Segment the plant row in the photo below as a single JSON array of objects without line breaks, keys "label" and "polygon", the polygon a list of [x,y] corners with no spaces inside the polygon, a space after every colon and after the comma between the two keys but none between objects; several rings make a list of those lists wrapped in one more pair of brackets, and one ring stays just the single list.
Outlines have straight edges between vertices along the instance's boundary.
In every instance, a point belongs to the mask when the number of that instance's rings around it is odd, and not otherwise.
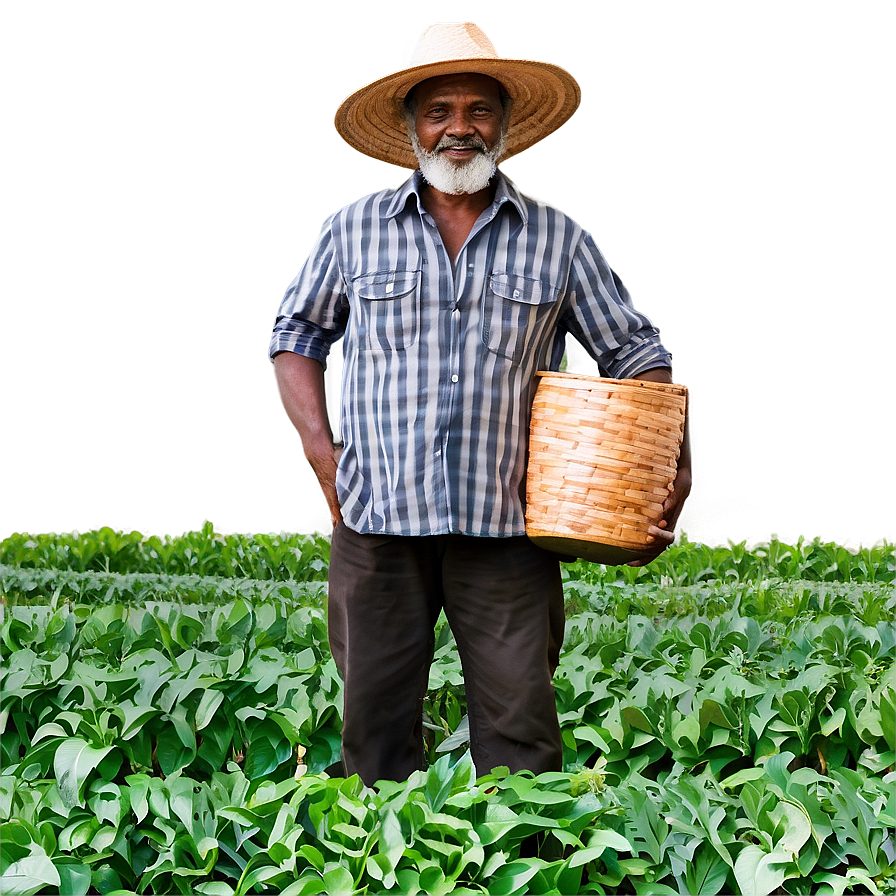
[{"label": "plant row", "polygon": [[324,582],[289,579],[279,580],[239,577],[206,576],[195,574],[167,574],[140,572],[125,573],[5,566],[2,575],[3,597],[8,605],[43,606],[56,607],[67,602],[85,605],[118,604],[137,606],[166,602],[203,605],[213,607],[241,598],[251,603],[262,603],[269,600],[298,599],[304,604],[322,605],[325,600],[326,586]]},{"label": "plant row", "polygon": [[[82,534],[10,535],[0,545],[4,566],[127,574],[136,573],[250,578],[272,581],[318,581],[326,578],[330,541],[322,535],[221,535],[207,521],[201,530],[177,536],[145,536],[138,532],[125,533],[106,528]],[[819,582],[888,583],[894,582],[894,545],[885,542],[855,551],[817,539],[788,544],[775,540],[748,548],[745,543],[714,546],[690,542],[684,537],[647,567],[606,567],[581,561],[563,565],[567,579],[595,584],[605,582],[654,582],[675,587],[717,581],[750,583],[773,579]]]},{"label": "plant row", "polygon": [[[746,615],[738,603],[717,614],[641,615],[640,601],[659,602],[663,589],[567,581],[570,616],[555,685],[565,751],[565,772],[539,777],[501,773],[477,778],[466,753],[464,681],[450,629],[441,623],[425,706],[430,768],[405,783],[368,788],[338,775],[341,685],[327,646],[324,606],[299,590],[210,606],[169,602],[82,604],[45,600],[42,605],[5,607],[2,630],[2,893],[518,893],[894,893],[894,643],[892,595],[839,588],[822,613],[808,605],[798,614],[767,619]],[[869,621],[833,611],[867,594]],[[692,599],[715,600],[712,589],[692,592]]]},{"label": "plant row", "polygon": [[[817,616],[853,616],[866,625],[873,625],[892,616],[893,587],[889,583],[829,582],[773,579],[755,583],[713,580],[691,585],[666,585],[650,581],[633,583],[614,581],[591,582],[568,577],[565,586],[567,616],[587,610],[614,616],[623,621],[629,614],[669,618],[692,615],[714,618],[736,606],[742,616],[785,623]],[[141,607],[167,602],[215,608],[240,598],[254,604],[274,600],[298,601],[303,605],[323,606],[326,598],[325,582],[149,573],[143,572],[123,573],[7,566],[2,570],[3,599],[10,605],[57,607],[67,602],[84,605],[118,604]]]},{"label": "plant row", "polygon": [[235,762],[203,781],[179,772],[165,779],[137,773],[115,783],[89,774],[107,759],[72,740],[61,747],[60,772],[76,752],[83,759],[79,768],[53,785],[39,780],[26,792],[4,792],[4,805],[14,803],[18,816],[4,825],[4,893],[194,893],[222,896],[251,893],[302,894],[397,893],[401,894],[628,893],[651,894],[892,893],[893,789],[861,773],[836,770],[825,776],[804,767],[791,771],[792,753],[777,754],[751,773],[718,781],[708,773],[670,775],[662,784],[634,775],[618,786],[563,773],[509,775],[502,769],[478,778],[468,755],[451,764],[446,757],[403,783],[385,782],[368,789],[358,780],[296,774],[278,781],[252,782]]}]

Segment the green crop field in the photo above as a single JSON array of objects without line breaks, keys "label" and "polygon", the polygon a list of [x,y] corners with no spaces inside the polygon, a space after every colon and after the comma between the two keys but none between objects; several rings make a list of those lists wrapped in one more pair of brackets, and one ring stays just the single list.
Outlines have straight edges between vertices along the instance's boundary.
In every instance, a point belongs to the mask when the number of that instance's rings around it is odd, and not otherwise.
[{"label": "green crop field", "polygon": [[886,544],[855,551],[817,541],[712,547],[683,540],[646,568],[607,568],[580,562],[564,566],[568,631],[555,684],[565,747],[565,771],[537,776],[496,771],[477,778],[467,752],[464,689],[451,631],[441,622],[426,705],[430,765],[406,782],[367,787],[338,773],[341,687],[326,641],[327,539],[319,536],[223,536],[208,523],[201,531],[163,538],[104,530],[77,535],[13,535],[2,542],[2,894],[166,893],[171,894],[531,893],[542,894],[893,894],[896,826],[894,704],[894,546]]}]

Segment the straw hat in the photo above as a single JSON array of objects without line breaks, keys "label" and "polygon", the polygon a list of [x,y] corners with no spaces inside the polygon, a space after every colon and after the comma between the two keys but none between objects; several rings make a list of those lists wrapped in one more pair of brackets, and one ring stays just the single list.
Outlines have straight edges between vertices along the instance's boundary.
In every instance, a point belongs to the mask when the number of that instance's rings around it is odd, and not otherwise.
[{"label": "straw hat", "polygon": [[501,83],[513,100],[506,140],[505,158],[521,152],[557,129],[571,117],[580,102],[580,89],[574,78],[562,68],[548,63],[501,58],[488,38],[474,23],[441,23],[430,26],[419,39],[408,68],[380,79],[354,93],[341,104],[335,118],[336,127],[341,136],[357,150],[377,159],[412,169],[419,167],[407,134],[403,109],[404,98],[415,84],[432,77],[460,73],[478,73],[491,76]]}]

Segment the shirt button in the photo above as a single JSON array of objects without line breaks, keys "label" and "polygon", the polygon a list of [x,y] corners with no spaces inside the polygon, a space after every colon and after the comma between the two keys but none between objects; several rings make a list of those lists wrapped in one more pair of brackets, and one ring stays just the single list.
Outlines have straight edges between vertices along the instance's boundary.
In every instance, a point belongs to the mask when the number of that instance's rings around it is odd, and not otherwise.
[{"label": "shirt button", "polygon": [[459,379],[458,375],[457,374],[453,374],[451,378],[452,383],[457,383]]},{"label": "shirt button", "polygon": [[514,290],[513,293],[513,297],[515,298],[519,298],[520,296],[520,291],[518,290]]}]

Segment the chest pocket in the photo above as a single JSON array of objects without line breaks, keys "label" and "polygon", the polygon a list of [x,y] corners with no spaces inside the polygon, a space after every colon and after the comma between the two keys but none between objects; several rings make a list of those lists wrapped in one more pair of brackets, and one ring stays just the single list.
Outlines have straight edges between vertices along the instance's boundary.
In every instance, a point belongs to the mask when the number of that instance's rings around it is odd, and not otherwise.
[{"label": "chest pocket", "polygon": [[560,290],[546,281],[533,279],[514,274],[495,272],[489,278],[485,292],[482,323],[482,341],[490,351],[511,361],[514,365],[521,366],[526,360],[535,356],[556,317]]},{"label": "chest pocket", "polygon": [[381,351],[397,351],[406,349],[417,341],[419,333],[420,271],[390,271],[361,275],[352,282],[357,299],[359,345],[362,350]]}]

